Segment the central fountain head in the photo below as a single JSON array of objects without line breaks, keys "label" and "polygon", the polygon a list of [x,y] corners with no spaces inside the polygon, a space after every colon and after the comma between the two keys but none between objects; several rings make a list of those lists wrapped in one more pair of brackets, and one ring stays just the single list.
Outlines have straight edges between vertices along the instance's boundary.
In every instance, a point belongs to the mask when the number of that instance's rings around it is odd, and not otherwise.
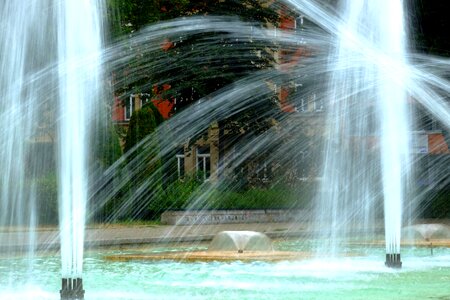
[{"label": "central fountain head", "polygon": [[61,300],[83,300],[84,298],[85,290],[84,292],[82,278],[62,278],[62,289],[60,290]]},{"label": "central fountain head", "polygon": [[424,241],[429,242],[433,239],[446,239],[450,238],[450,226],[444,224],[434,223],[425,224],[417,224],[405,227],[403,229],[404,235],[408,235],[412,238],[416,238],[416,236],[422,238]]},{"label": "central fountain head", "polygon": [[264,234],[259,232],[249,231],[224,231],[217,234],[213,239],[208,247],[208,251],[236,251],[239,253],[243,253],[249,251],[273,251],[273,247],[271,239]]},{"label": "central fountain head", "polygon": [[401,256],[398,252],[398,254],[388,254],[387,252],[386,256],[386,260],[385,265],[390,268],[395,268],[399,269],[402,267]]}]

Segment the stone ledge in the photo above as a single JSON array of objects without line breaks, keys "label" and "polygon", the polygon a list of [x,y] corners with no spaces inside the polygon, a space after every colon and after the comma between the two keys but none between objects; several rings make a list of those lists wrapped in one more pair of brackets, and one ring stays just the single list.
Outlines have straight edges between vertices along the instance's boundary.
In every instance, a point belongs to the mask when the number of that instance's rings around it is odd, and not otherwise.
[{"label": "stone ledge", "polygon": [[291,222],[301,219],[305,220],[308,216],[308,211],[304,210],[207,210],[205,211],[166,211],[161,216],[161,223],[169,225],[183,225],[216,224],[247,223],[272,223]]}]

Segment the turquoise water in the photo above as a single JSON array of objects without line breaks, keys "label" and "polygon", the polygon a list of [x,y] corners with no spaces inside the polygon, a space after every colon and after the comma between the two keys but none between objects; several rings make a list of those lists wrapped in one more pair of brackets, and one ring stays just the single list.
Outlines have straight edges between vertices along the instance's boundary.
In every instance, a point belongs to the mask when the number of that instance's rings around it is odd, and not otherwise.
[{"label": "turquoise water", "polygon": [[[434,256],[430,256],[429,249],[409,248],[403,251],[403,268],[399,270],[388,269],[384,265],[384,248],[365,250],[355,247],[348,251],[363,253],[359,256],[345,257],[333,259],[309,259],[304,261],[271,263],[261,262],[245,263],[237,261],[228,263],[210,262],[183,263],[170,261],[148,262],[112,262],[103,260],[105,254],[134,253],[139,251],[86,252],[84,282],[87,299],[254,299],[418,299],[450,299],[450,248],[434,248]],[[59,299],[60,279],[60,260],[57,254],[34,259],[33,269],[28,268],[25,258],[4,258],[0,260],[0,299]],[[296,243],[288,242],[279,244],[279,248],[293,248]],[[158,251],[161,249],[153,249],[149,251]]]}]

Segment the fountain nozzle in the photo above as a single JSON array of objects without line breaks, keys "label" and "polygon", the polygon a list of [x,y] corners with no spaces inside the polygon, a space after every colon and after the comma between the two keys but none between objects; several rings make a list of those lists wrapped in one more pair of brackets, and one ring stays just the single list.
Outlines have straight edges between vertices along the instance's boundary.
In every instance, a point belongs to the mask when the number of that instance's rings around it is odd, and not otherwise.
[{"label": "fountain nozzle", "polygon": [[84,292],[82,278],[62,278],[62,289],[60,290],[61,300],[83,300],[84,298],[85,290]]},{"label": "fountain nozzle", "polygon": [[398,254],[388,254],[387,252],[386,256],[386,260],[385,265],[390,268],[398,268],[398,269],[402,267],[401,256],[398,252]]}]

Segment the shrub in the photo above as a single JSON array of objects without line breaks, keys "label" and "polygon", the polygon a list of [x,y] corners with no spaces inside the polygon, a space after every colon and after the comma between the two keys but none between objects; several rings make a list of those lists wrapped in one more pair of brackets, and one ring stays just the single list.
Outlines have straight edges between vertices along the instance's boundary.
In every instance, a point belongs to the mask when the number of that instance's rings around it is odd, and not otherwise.
[{"label": "shrub", "polygon": [[426,206],[423,211],[422,217],[427,218],[450,218],[450,187],[448,186],[433,193],[426,202]]},{"label": "shrub", "polygon": [[111,166],[114,162],[120,158],[122,154],[122,150],[120,144],[119,137],[113,125],[109,124],[97,142],[96,149],[99,153],[98,158],[99,162],[102,167],[107,167]]},{"label": "shrub", "polygon": [[36,189],[37,210],[39,222],[39,224],[58,224],[58,196],[57,179],[55,174],[49,174],[35,179],[33,183]]},{"label": "shrub", "polygon": [[156,212],[161,213],[166,210],[180,210],[185,208],[188,204],[191,198],[194,193],[198,193],[201,186],[201,182],[194,178],[186,178],[183,181],[177,180],[169,184],[166,188],[163,196],[159,202],[151,202],[150,210]]},{"label": "shrub", "polygon": [[169,209],[174,210],[183,210],[187,209],[191,210],[212,209],[222,210],[245,209],[281,209],[304,208],[311,204],[311,201],[314,196],[314,185],[310,183],[304,183],[294,188],[281,185],[275,186],[268,188],[256,188],[240,191],[236,191],[215,187],[211,187],[209,183],[201,184],[193,179],[188,181],[175,183],[166,193],[167,196],[165,204],[161,206],[161,211]]},{"label": "shrub", "polygon": [[129,126],[125,140],[125,146],[124,148],[125,152],[131,149],[143,139],[148,135],[154,132],[157,126],[162,123],[163,119],[156,107],[152,103],[148,103],[141,109],[133,113],[130,120]]}]

